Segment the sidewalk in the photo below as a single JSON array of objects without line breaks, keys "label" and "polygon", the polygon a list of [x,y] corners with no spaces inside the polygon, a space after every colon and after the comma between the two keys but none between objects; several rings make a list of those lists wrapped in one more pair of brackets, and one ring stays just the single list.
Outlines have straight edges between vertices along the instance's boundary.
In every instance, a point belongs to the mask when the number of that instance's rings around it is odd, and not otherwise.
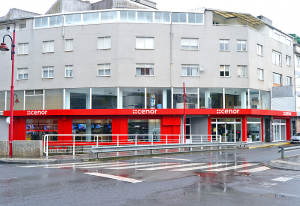
[{"label": "sidewalk", "polygon": [[283,159],[279,159],[273,160],[269,162],[269,166],[273,168],[278,169],[289,170],[300,171],[300,154],[299,156],[295,156]]},{"label": "sidewalk", "polygon": [[[88,153],[86,154],[76,154],[75,156],[71,155],[64,155],[58,154],[56,155],[52,155],[48,157],[45,156],[36,158],[27,158],[11,157],[13,158],[5,157],[0,157],[0,164],[42,164],[67,163],[83,161],[91,161],[96,160],[96,154]],[[148,151],[126,152],[119,152],[103,153],[99,156],[102,156],[98,160],[103,161],[133,158],[155,156],[173,154],[181,154],[193,152],[203,152],[214,151],[228,150],[241,149],[228,146],[222,146],[221,148],[217,147],[203,148],[193,148],[193,151],[190,151],[186,149],[176,149],[158,150],[154,152],[151,156]],[[265,143],[259,142],[257,143],[249,143],[248,146],[249,149],[260,148],[270,147],[275,146],[286,145],[290,143],[290,142]],[[300,164],[299,167],[300,169]]]}]

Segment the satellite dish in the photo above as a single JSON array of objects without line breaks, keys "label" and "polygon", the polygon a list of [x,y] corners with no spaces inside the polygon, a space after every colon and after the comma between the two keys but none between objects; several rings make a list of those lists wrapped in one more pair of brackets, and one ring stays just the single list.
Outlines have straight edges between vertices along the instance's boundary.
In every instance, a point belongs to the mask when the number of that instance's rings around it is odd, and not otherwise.
[{"label": "satellite dish", "polygon": [[205,71],[205,68],[202,66],[200,66],[200,71],[203,72]]}]

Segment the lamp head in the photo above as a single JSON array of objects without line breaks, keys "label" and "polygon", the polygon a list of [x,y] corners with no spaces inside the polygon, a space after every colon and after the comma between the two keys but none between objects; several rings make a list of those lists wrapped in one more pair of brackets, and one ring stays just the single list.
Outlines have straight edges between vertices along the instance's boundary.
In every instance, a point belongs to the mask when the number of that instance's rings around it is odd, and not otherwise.
[{"label": "lamp head", "polygon": [[0,47],[0,51],[4,52],[9,51],[9,50],[5,43],[1,43]]}]

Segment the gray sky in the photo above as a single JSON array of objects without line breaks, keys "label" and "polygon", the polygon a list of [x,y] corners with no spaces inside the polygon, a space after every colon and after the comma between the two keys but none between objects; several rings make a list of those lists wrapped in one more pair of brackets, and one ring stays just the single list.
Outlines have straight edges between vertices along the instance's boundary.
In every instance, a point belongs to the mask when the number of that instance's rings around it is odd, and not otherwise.
[{"label": "gray sky", "polygon": [[[262,15],[272,20],[275,27],[287,33],[295,33],[300,35],[299,16],[300,1],[298,0],[229,0],[223,1],[225,0],[151,0],[157,3],[157,8],[163,10],[178,11],[182,11],[187,10],[198,7],[202,7],[218,9],[230,11],[235,11],[240,12],[249,13],[255,16]],[[0,12],[0,16],[4,16],[8,12],[10,8],[16,8],[38,13],[44,14],[53,4],[57,0],[1,0]],[[100,0],[90,0],[91,2],[95,2]]]}]

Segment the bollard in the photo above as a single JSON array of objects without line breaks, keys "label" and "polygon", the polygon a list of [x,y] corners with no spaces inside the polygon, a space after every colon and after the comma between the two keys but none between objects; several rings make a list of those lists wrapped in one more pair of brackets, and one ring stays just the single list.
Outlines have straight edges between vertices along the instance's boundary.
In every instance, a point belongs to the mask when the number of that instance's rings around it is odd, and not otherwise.
[{"label": "bollard", "polygon": [[280,146],[281,150],[281,159],[284,159],[284,147]]}]

